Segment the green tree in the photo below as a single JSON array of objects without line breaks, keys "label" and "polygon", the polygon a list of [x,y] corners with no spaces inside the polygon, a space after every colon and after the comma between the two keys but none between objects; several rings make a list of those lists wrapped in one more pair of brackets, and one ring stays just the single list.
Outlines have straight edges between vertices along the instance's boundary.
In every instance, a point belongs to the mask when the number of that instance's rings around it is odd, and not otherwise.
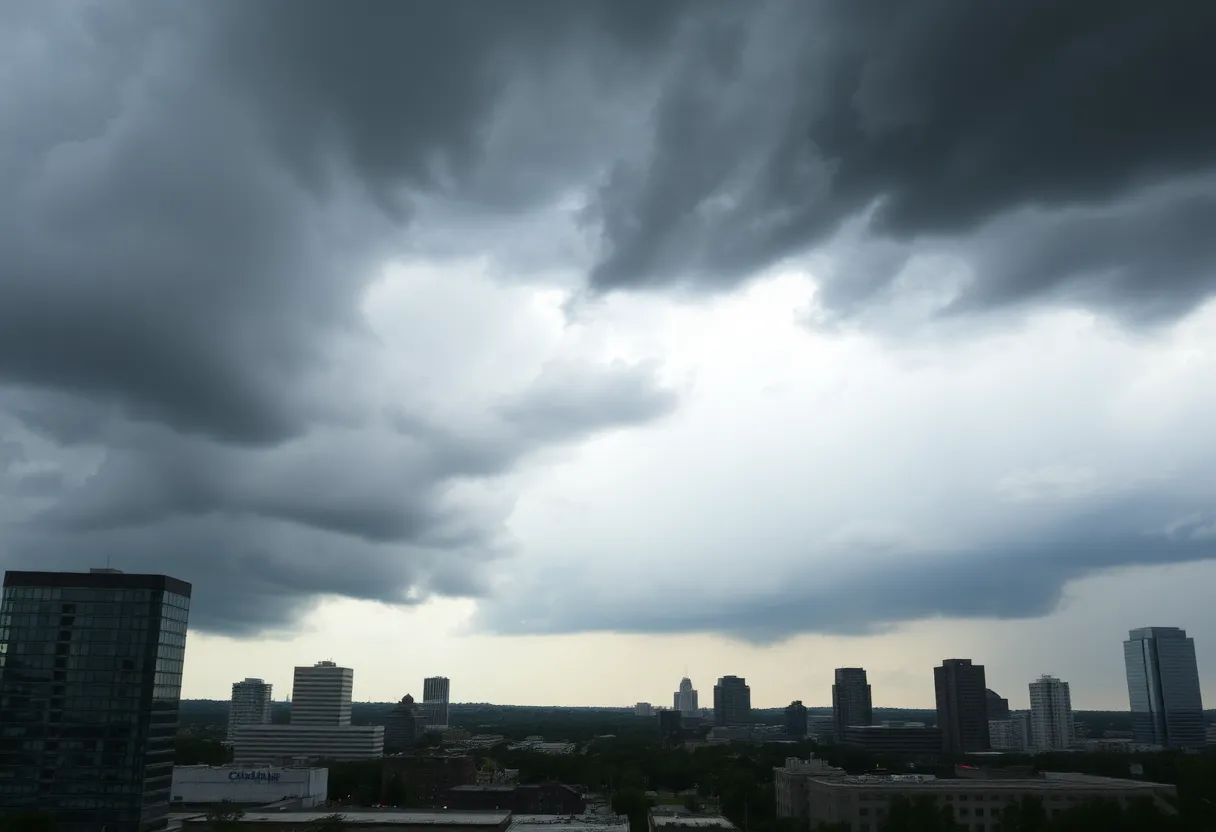
[{"label": "green tree", "polygon": [[33,811],[16,813],[11,815],[0,816],[0,832],[56,832],[57,826],[54,816],[47,812]]},{"label": "green tree", "polygon": [[206,817],[211,832],[234,832],[241,827],[240,821],[244,815],[244,811],[226,799],[206,813]]},{"label": "green tree", "polygon": [[319,818],[311,823],[307,828],[308,832],[342,832],[345,828],[345,816],[339,813],[335,813]]},{"label": "green tree", "polygon": [[1047,813],[1040,799],[1027,796],[1016,802],[1007,805],[1001,815],[1002,829],[1006,832],[1047,832]]},{"label": "green tree", "polygon": [[631,832],[644,832],[648,827],[648,811],[654,805],[652,800],[647,796],[643,790],[636,788],[624,788],[613,793],[611,803],[613,812],[628,817],[630,825]]}]

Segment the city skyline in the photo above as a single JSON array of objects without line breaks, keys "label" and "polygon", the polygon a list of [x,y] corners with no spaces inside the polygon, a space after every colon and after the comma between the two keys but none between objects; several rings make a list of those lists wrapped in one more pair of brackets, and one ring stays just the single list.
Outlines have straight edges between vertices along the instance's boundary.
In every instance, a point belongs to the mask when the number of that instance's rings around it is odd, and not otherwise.
[{"label": "city skyline", "polygon": [[[1208,51],[1187,13],[1144,15],[1129,4],[1088,2],[1062,19],[1050,2],[1008,3],[1003,26],[965,0],[901,5],[900,15],[866,14],[847,1],[699,3],[620,0],[344,4],[167,0],[147,15],[122,2],[27,3],[0,24],[9,121],[0,148],[0,567],[171,574],[193,586],[186,695],[225,699],[234,680],[257,676],[287,692],[293,668],[329,655],[358,671],[356,696],[393,702],[437,670],[453,678],[458,699],[541,704],[667,703],[685,670],[706,700],[723,673],[747,677],[758,707],[826,706],[834,667],[867,667],[875,705],[934,706],[929,668],[954,655],[985,665],[990,687],[1025,709],[1028,681],[1047,673],[1068,680],[1076,708],[1125,709],[1127,690],[1116,634],[1161,624],[1195,637],[1201,688],[1216,702],[1216,611],[1204,589],[1216,585],[1216,239],[1204,221],[1216,210],[1216,147],[1206,108]],[[424,633],[400,666],[401,633]]]}]

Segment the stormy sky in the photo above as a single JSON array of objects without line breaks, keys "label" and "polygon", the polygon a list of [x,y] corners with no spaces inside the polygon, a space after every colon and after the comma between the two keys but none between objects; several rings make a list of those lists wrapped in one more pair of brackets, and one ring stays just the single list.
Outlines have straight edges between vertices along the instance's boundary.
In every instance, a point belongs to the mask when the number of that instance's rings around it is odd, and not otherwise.
[{"label": "stormy sky", "polygon": [[101,565],[171,574],[195,584],[185,695],[222,695],[233,678],[260,674],[287,688],[291,665],[329,656],[355,667],[359,698],[395,699],[431,672],[453,676],[455,699],[582,704],[666,699],[687,670],[707,695],[716,675],[749,674],[757,703],[823,702],[832,666],[867,663],[881,704],[927,704],[931,664],[965,651],[1016,701],[1043,671],[1071,680],[1080,705],[1124,707],[1119,642],[1131,626],[1183,625],[1196,637],[1208,698],[1216,697],[1216,615],[1199,587],[1216,584],[1216,51],[1216,8],[1189,0],[894,4],[877,0],[512,0],[64,1],[0,6],[0,562],[7,568],[81,569]]}]

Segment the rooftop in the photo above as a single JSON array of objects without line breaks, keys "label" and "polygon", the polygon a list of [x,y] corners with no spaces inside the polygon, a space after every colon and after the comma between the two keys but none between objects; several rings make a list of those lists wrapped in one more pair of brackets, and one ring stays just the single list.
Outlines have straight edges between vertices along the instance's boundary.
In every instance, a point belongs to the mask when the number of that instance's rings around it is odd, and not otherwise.
[{"label": "rooftop", "polygon": [[1157,783],[1125,779],[1094,776],[1075,773],[1057,773],[1051,772],[1037,778],[961,778],[939,779],[923,776],[891,775],[887,776],[867,775],[815,778],[816,781],[835,788],[877,788],[890,787],[902,789],[913,788],[926,790],[983,791],[1021,790],[1062,791],[1086,787],[1135,791],[1156,788],[1173,788]]},{"label": "rooftop", "polygon": [[[419,810],[415,811],[365,811],[337,812],[342,815],[344,823],[350,825],[366,824],[372,825],[496,826],[507,820],[511,814],[508,810],[480,811],[454,811]],[[247,812],[240,818],[239,823],[309,824],[331,816],[336,812],[331,808],[327,811]]]},{"label": "rooftop", "polygon": [[629,823],[627,817],[612,815],[588,815],[566,816],[542,815],[514,815],[508,832],[629,832]]},{"label": "rooftop", "polygon": [[732,822],[720,815],[673,815],[652,813],[651,822],[655,828],[711,828],[732,830],[737,829]]}]

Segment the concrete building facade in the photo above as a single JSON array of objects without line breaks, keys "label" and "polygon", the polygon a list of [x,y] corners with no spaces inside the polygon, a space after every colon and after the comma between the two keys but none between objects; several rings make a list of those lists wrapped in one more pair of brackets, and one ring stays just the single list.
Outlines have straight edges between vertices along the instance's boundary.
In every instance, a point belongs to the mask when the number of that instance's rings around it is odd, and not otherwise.
[{"label": "concrete building facade", "polygon": [[1069,685],[1054,677],[1045,675],[1029,685],[1031,708],[1031,744],[1036,751],[1064,750],[1073,747],[1076,741]]},{"label": "concrete building facade", "polygon": [[291,707],[291,723],[295,725],[350,725],[353,688],[353,672],[351,668],[339,667],[332,661],[321,661],[310,667],[296,667],[294,672]]},{"label": "concrete building facade", "polygon": [[226,737],[227,742],[231,744],[236,727],[242,725],[258,725],[271,724],[272,685],[259,678],[247,678],[242,681],[234,682],[232,686]]},{"label": "concrete building facade", "polygon": [[694,689],[690,679],[686,677],[681,680],[678,690],[673,695],[673,709],[679,711],[684,717],[694,717],[699,715],[698,692]]},{"label": "concrete building facade", "polygon": [[195,765],[174,767],[172,782],[172,801],[173,805],[201,806],[228,802],[236,806],[260,806],[285,800],[299,801],[300,808],[311,808],[325,803],[328,798],[328,769],[307,767],[280,767],[246,768],[235,766],[216,766]]},{"label": "concrete building facade", "polygon": [[1000,751],[1024,753],[1032,750],[1030,714],[1024,711],[1012,711],[1006,719],[996,720],[989,720],[989,729],[991,749],[995,751]]},{"label": "concrete building facade", "polygon": [[384,726],[376,725],[272,725],[242,725],[235,730],[233,745],[233,763],[240,766],[288,765],[323,760],[354,760],[375,758],[383,755],[384,743]]}]

